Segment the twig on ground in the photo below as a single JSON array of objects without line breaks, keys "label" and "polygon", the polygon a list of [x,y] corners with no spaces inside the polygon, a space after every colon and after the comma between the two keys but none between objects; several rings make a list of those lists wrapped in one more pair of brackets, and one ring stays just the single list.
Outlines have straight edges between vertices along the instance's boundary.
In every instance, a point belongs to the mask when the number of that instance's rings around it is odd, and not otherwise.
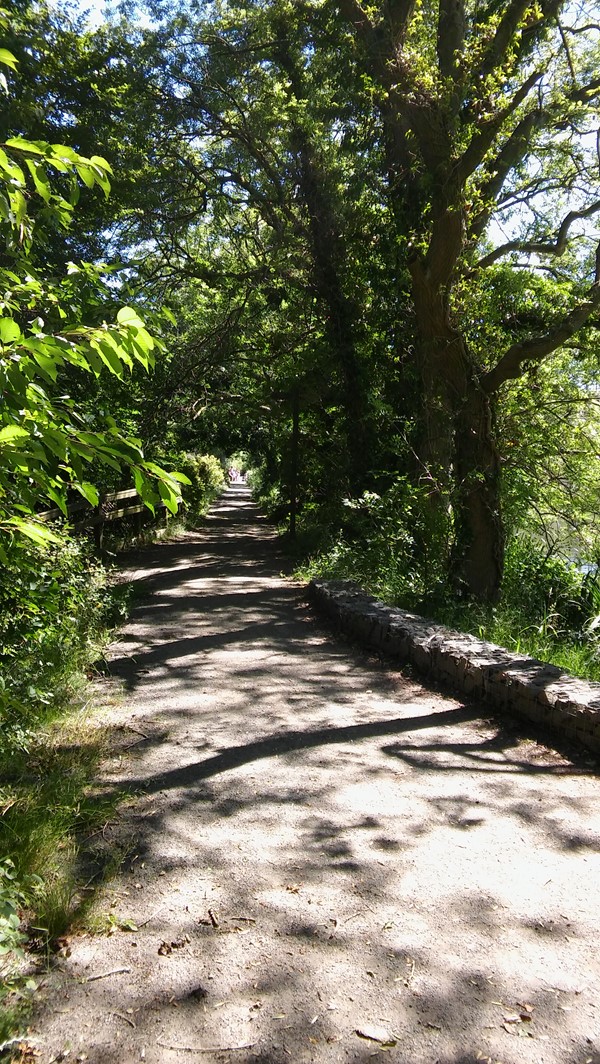
[{"label": "twig on ground", "polygon": [[109,977],[113,975],[121,974],[126,973],[130,973],[131,969],[128,967],[122,967],[107,972],[89,976],[83,981],[90,983],[89,982],[95,981]]},{"label": "twig on ground", "polygon": [[123,752],[124,752],[149,739],[151,736],[143,736],[132,742],[128,744],[122,748]]},{"label": "twig on ground", "polygon": [[157,1046],[174,1051],[202,1054],[232,1052],[251,1048],[257,1043],[246,1043],[241,1045],[233,1046],[198,1048],[186,1046],[168,1044],[157,1041]]},{"label": "twig on ground", "polygon": [[131,1026],[132,1028],[136,1029],[136,1024],[131,1018],[124,1014],[120,1012],[114,1011],[113,1015],[121,1019]]},{"label": "twig on ground", "polygon": [[138,929],[144,927],[153,919],[163,911],[166,906],[163,905],[143,921],[137,923]]}]

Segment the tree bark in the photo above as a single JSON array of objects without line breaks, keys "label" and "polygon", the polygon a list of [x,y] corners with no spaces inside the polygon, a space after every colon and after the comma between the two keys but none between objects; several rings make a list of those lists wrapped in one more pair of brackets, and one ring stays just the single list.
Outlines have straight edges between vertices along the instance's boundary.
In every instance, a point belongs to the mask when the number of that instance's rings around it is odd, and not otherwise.
[{"label": "tree bark", "polygon": [[[366,380],[356,342],[359,314],[353,299],[345,290],[343,281],[346,250],[340,221],[328,190],[328,176],[322,169],[307,127],[298,122],[290,131],[290,143],[297,160],[299,186],[308,217],[308,228],[313,265],[312,282],[326,310],[325,332],[341,379],[341,403],[344,413],[348,460],[347,485],[352,494],[359,494],[366,488],[370,462],[369,425]],[[303,79],[301,65],[293,54],[288,37],[288,29],[284,19],[274,19],[277,44],[273,50],[275,58],[289,79],[290,95],[298,101],[306,102],[307,92]]]},{"label": "tree bark", "polygon": [[450,509],[454,532],[450,575],[457,589],[482,601],[495,601],[499,594],[503,570],[504,538],[500,500],[500,462],[494,439],[492,400],[480,384],[463,337],[452,325],[445,290],[433,281],[420,260],[412,263],[413,297],[420,340],[418,354],[423,393],[423,431],[419,457],[422,470],[432,486],[430,502],[439,519]]}]

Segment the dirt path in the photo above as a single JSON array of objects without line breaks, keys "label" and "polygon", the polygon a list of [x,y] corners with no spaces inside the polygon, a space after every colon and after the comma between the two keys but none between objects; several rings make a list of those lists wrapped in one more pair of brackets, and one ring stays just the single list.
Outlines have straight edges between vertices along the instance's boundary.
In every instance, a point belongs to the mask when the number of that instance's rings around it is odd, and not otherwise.
[{"label": "dirt path", "polygon": [[600,858],[599,781],[588,762],[576,763],[492,720],[486,710],[443,697],[330,637],[312,618],[297,587],[283,576],[272,533],[259,518],[244,487],[234,486],[216,505],[202,531],[141,554],[137,574],[151,589],[112,649],[111,671],[126,691],[111,716],[122,724],[123,752],[107,765],[100,786],[106,790],[123,786],[144,792],[105,834],[108,847],[130,839],[129,854],[100,907],[117,929],[110,935],[74,935],[31,1028],[42,1063],[65,1059],[107,1064],[207,1061],[262,1064],[363,1063],[378,1057],[403,1064],[542,1064],[600,1064]]}]

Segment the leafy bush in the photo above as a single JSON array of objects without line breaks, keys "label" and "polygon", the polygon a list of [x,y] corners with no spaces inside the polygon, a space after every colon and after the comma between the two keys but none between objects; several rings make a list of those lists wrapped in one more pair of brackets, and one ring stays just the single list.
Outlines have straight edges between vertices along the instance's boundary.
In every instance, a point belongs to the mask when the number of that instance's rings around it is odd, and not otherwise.
[{"label": "leafy bush", "polygon": [[170,461],[177,470],[188,478],[191,483],[182,487],[183,501],[187,517],[192,521],[202,515],[213,500],[223,488],[225,483],[225,475],[220,460],[213,455],[201,455],[190,453],[181,453],[170,456]]},{"label": "leafy bush", "polygon": [[578,632],[589,618],[589,597],[585,591],[586,583],[584,573],[573,564],[549,554],[537,543],[524,536],[518,536],[509,543],[506,554],[505,569],[502,591],[502,605],[520,615],[531,624],[551,623],[556,632]]},{"label": "leafy bush", "polygon": [[58,542],[40,548],[16,538],[9,548],[0,575],[0,720],[2,724],[0,748],[26,747],[31,727],[49,713],[63,696],[70,676],[86,661],[99,634],[106,624],[113,606],[104,567],[93,557],[85,541],[73,539],[66,532],[57,532]]},{"label": "leafy bush", "polygon": [[8,953],[16,957],[22,956],[22,949],[27,937],[22,932],[19,911],[23,907],[25,899],[23,893],[16,880],[16,872],[14,864],[10,858],[0,861],[0,966]]},{"label": "leafy bush", "polygon": [[366,491],[359,499],[345,499],[345,514],[342,531],[328,549],[323,550],[310,560],[303,570],[304,576],[324,575],[334,578],[350,578],[362,584],[366,589],[390,602],[412,606],[440,579],[446,547],[447,529],[433,526],[425,497],[417,491],[403,478],[398,478],[383,495]]}]

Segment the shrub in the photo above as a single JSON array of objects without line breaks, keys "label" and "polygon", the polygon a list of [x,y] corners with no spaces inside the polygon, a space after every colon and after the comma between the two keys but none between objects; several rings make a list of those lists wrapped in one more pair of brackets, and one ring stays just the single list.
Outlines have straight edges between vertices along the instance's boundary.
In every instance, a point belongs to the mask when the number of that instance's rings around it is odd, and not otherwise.
[{"label": "shrub", "polygon": [[507,548],[501,601],[503,606],[520,615],[530,623],[540,624],[551,621],[557,631],[578,632],[588,620],[590,606],[584,573],[572,563],[548,554],[541,545],[524,536],[518,536],[510,541]]},{"label": "shrub", "polygon": [[16,541],[8,548],[5,562],[0,573],[0,698],[1,744],[5,749],[14,746],[23,748],[27,743],[30,728],[50,712],[63,696],[68,679],[91,654],[91,649],[108,620],[112,605],[106,570],[92,555],[88,544],[84,540],[71,538],[66,532],[57,532],[59,543],[42,548]]},{"label": "shrub", "polygon": [[[303,571],[306,576],[323,575],[338,578],[350,578],[362,584],[366,589],[390,602],[413,606],[438,582],[443,570],[444,552],[447,548],[447,529],[433,526],[423,494],[416,490],[403,478],[397,478],[384,493],[365,492],[359,499],[345,499],[343,527],[331,546],[314,557]],[[310,515],[303,514],[301,521],[310,520]]]},{"label": "shrub", "polygon": [[225,485],[225,476],[222,464],[214,455],[200,455],[192,453],[181,453],[170,456],[170,464],[176,469],[187,476],[191,483],[183,486],[182,491],[183,501],[187,518],[193,521],[204,514],[213,499],[218,495]]}]

